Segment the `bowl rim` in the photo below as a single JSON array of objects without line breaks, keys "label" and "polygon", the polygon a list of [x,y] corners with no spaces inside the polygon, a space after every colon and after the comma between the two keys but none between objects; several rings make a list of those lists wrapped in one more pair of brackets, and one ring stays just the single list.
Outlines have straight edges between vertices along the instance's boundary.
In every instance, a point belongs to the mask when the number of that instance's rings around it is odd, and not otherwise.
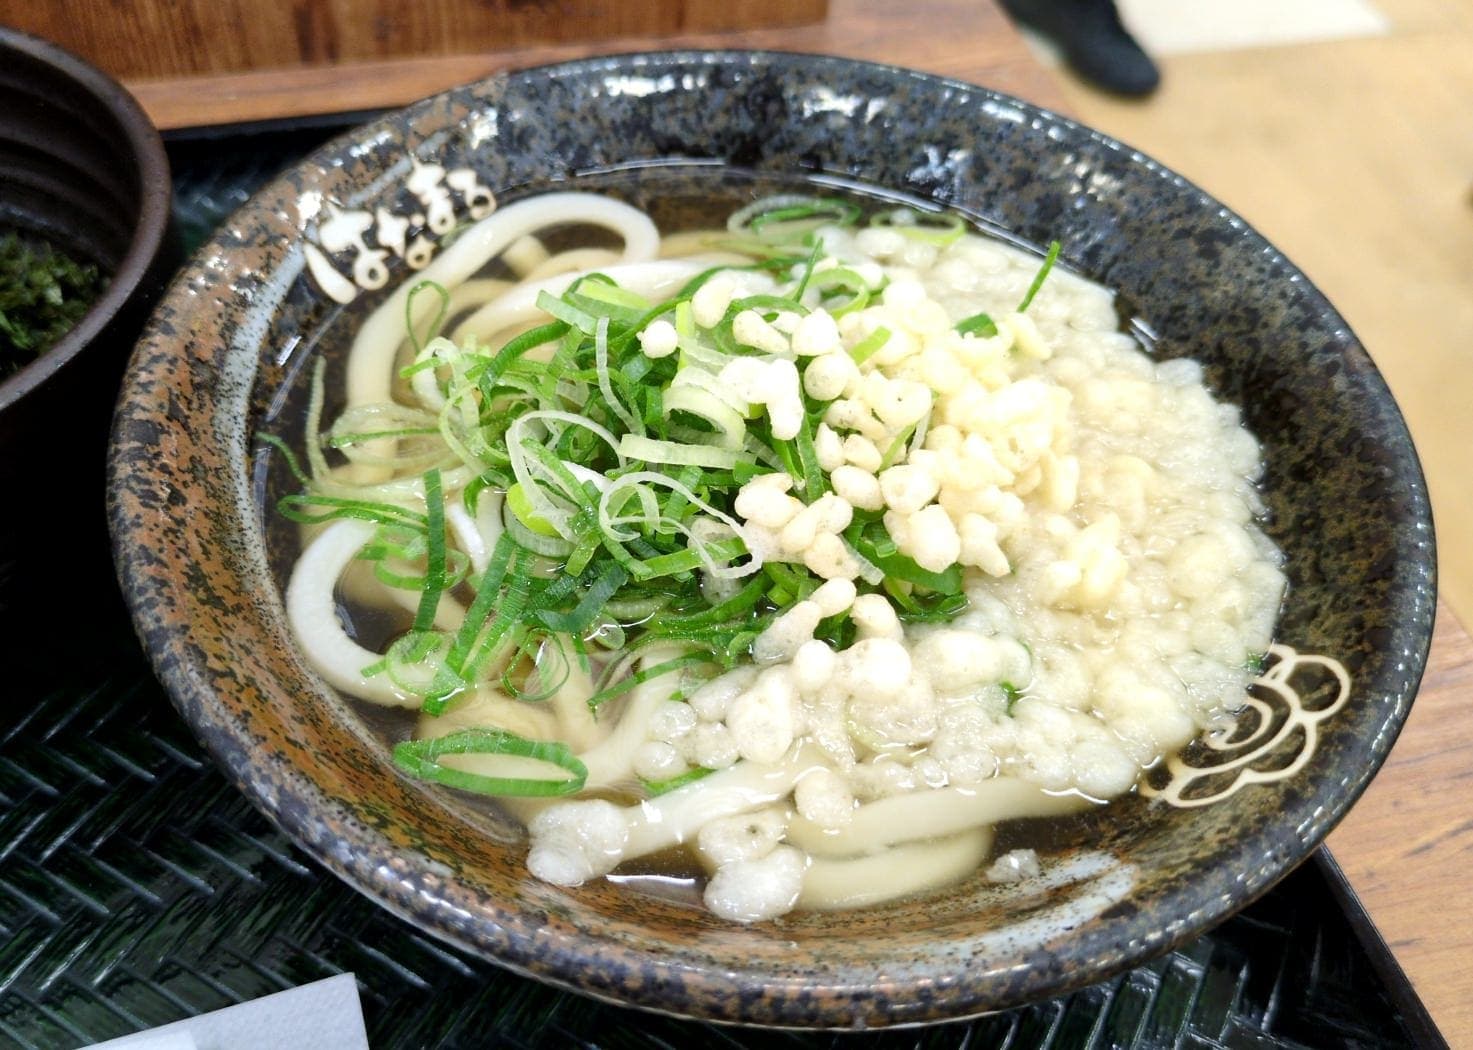
[{"label": "bowl rim", "polygon": [[[572,941],[534,958],[519,941],[536,937],[541,929],[524,921],[518,908],[482,904],[481,922],[495,921],[494,935],[469,936],[454,922],[431,923],[430,932],[509,970],[609,1002],[675,1016],[780,1027],[847,1028],[914,1024],[971,1017],[1098,982],[1178,946],[1260,896],[1313,852],[1364,791],[1403,728],[1430,649],[1435,610],[1435,550],[1426,485],[1409,433],[1381,374],[1366,354],[1369,377],[1384,391],[1408,453],[1409,516],[1426,525],[1413,615],[1406,624],[1416,638],[1413,672],[1372,745],[1372,760],[1341,788],[1299,845],[1238,882],[1239,895],[1202,901],[1181,888],[1165,900],[1193,905],[1171,912],[1182,920],[1160,925],[1128,945],[1111,945],[1106,962],[1079,976],[1055,972],[1024,979],[1024,992],[1004,1000],[958,971],[929,987],[924,1010],[892,1021],[877,1013],[916,988],[904,985],[830,985],[816,1021],[782,1008],[808,989],[799,978],[751,971],[679,975],[693,990],[678,1009],[663,1005],[657,985],[643,1000],[589,982],[582,969],[591,960],[606,962],[628,949]],[[289,792],[279,782],[264,790],[254,777],[262,760],[250,752],[251,741],[238,725],[209,714],[212,689],[184,638],[144,623],[145,557],[126,542],[129,526],[110,496],[110,521],[118,570],[142,641],[173,702],[218,763],[266,816],[339,877],[406,920],[453,913],[456,905],[442,896],[431,901],[402,881],[404,870],[390,865],[398,855],[373,828],[339,822],[331,832],[311,820],[312,811],[333,801],[303,770],[290,768]],[[293,169],[327,160],[350,144],[420,114],[446,95],[516,78],[589,73],[657,64],[710,66],[738,63],[767,67],[814,61],[845,68],[879,71],[970,93],[1123,154],[1145,171],[1200,199],[1255,248],[1298,275],[1301,271],[1249,224],[1195,184],[1141,152],[1087,126],[1020,99],[967,82],[887,64],[837,56],[786,51],[700,48],[625,52],[545,64],[500,73],[390,112],[331,139],[295,165]],[[161,336],[151,321],[125,381],[109,459],[110,494],[129,463],[119,453],[119,437],[130,409],[148,394],[135,370],[144,346]],[[742,990],[759,992],[758,1015],[723,1012],[717,1001],[736,982]],[[163,301],[169,302],[194,277],[198,261],[219,239],[217,232],[177,277]],[[1319,289],[1306,281],[1298,291],[1309,296],[1316,309],[1350,330]],[[284,174],[258,191],[242,211],[283,187]]]},{"label": "bowl rim", "polygon": [[0,383],[0,413],[65,369],[110,324],[136,292],[165,241],[171,216],[172,186],[168,160],[160,134],[136,99],[117,80],[74,54],[39,37],[0,25],[0,55],[14,51],[46,65],[81,87],[102,106],[122,132],[130,148],[125,160],[132,162],[138,179],[140,202],[139,215],[130,242],[105,291],[75,325],[42,354]]}]

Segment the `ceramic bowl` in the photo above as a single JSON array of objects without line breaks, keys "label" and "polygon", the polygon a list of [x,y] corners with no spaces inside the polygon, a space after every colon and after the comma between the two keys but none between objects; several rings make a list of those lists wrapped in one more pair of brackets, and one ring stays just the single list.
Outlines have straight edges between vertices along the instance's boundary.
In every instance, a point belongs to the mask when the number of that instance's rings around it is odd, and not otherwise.
[{"label": "ceramic bowl", "polygon": [[[1186,940],[1256,897],[1314,849],[1376,773],[1408,711],[1428,648],[1434,603],[1432,530],[1422,477],[1408,434],[1382,379],[1344,322],[1300,272],[1233,213],[1151,159],[1068,120],[970,85],[852,60],[764,53],[702,52],[600,58],[506,75],[440,95],[341,137],[283,175],[226,223],[177,280],[139,346],[128,375],[112,444],[110,512],[119,569],[137,627],[174,702],[220,763],[258,806],[333,872],[417,926],[511,968],[604,999],[680,1015],[771,1025],[855,1028],[925,1022],[994,1010],[1096,981]],[[1132,797],[1061,836],[1041,878],[999,889],[980,878],[925,898],[853,913],[801,914],[750,927],[731,926],[687,904],[601,882],[568,891],[528,877],[520,831],[472,799],[396,775],[377,715],[340,700],[305,666],[285,628],[278,582],[292,538],[270,525],[271,479],[250,451],[259,428],[299,441],[303,381],[317,355],[340,358],[352,321],[411,271],[401,256],[433,252],[441,230],[484,206],[567,185],[597,187],[678,207],[701,194],[740,195],[799,178],[936,200],[1032,244],[1061,239],[1068,264],[1114,288],[1159,355],[1200,358],[1217,395],[1238,405],[1265,447],[1269,530],[1287,552],[1290,587],[1278,633],[1284,645],[1340,659],[1352,677],[1349,698],[1336,704],[1323,676],[1303,686],[1308,714],[1255,769],[1314,752],[1293,777],[1245,787],[1217,804],[1191,809]]]},{"label": "ceramic bowl", "polygon": [[77,324],[44,354],[11,375],[0,374],[0,491],[10,494],[44,490],[52,515],[0,515],[0,630],[11,640],[35,618],[45,591],[32,585],[32,575],[50,576],[55,569],[33,552],[63,540],[94,561],[95,576],[108,572],[101,493],[108,424],[125,363],[144,322],[182,256],[169,234],[171,182],[161,138],[134,99],[115,81],[73,55],[36,38],[0,26],[0,232],[14,230],[49,243],[109,275],[109,285]]}]

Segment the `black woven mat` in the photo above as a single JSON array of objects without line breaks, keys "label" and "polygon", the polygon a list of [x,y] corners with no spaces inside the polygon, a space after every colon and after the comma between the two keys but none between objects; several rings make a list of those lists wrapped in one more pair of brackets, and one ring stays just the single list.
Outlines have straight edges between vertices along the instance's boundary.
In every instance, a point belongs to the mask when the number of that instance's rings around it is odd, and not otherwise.
[{"label": "black woven mat", "polygon": [[1057,1047],[1377,1047],[1413,1045],[1411,1033],[1315,864],[1307,864],[1256,905],[1180,951],[1105,984],[1069,996],[967,1024],[865,1036],[782,1035],[696,1025],[603,1006],[509,974],[433,941],[335,880],[270,826],[212,766],[156,685],[124,624],[117,620],[94,626],[96,662],[41,696],[8,706],[0,743],[0,1045],[61,1048],[109,1038],[350,970],[358,977],[373,1046],[564,1047]]},{"label": "black woven mat", "polygon": [[[870,1035],[806,1035],[717,1028],[609,1007],[514,976],[428,938],[329,876],[263,819],[216,771],[162,694],[118,609],[103,601],[75,629],[89,642],[86,663],[48,671],[46,689],[14,689],[0,701],[0,1047],[72,1047],[136,1031],[346,971],[356,973],[373,1047],[562,1048],[799,1047],[803,1048],[1392,1047],[1436,1042],[1422,1010],[1356,906],[1331,865],[1308,863],[1251,908],[1174,954],[1076,994],[968,1023]],[[327,134],[322,128],[298,128],[173,143],[182,227],[195,243],[258,183]],[[1,667],[20,662],[24,653],[10,651]]]}]

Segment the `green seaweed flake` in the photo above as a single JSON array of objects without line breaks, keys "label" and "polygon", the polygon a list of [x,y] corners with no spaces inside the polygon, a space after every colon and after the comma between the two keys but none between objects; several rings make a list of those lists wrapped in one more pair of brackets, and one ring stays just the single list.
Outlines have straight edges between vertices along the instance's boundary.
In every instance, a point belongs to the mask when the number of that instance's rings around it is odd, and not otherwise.
[{"label": "green seaweed flake", "polygon": [[18,370],[47,350],[80,320],[108,282],[95,265],[80,263],[45,243],[26,239],[14,232],[0,233],[0,378]]}]

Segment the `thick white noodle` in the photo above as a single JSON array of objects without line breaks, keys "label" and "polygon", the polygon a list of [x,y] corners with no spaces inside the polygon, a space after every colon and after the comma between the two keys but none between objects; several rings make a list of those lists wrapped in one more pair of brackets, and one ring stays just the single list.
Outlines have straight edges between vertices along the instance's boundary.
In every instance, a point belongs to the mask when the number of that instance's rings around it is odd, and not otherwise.
[{"label": "thick white noodle", "polygon": [[527,234],[510,244],[503,253],[503,261],[518,279],[526,279],[531,272],[544,263],[550,256],[549,251],[539,238]]},{"label": "thick white noodle", "polygon": [[[623,261],[643,261],[653,258],[659,249],[659,235],[652,221],[643,212],[612,199],[585,193],[554,193],[524,200],[500,209],[466,230],[415,278],[404,281],[394,293],[371,313],[357,333],[349,355],[345,387],[347,407],[388,401],[391,397],[397,355],[406,335],[406,317],[412,289],[424,281],[435,281],[452,292],[491,260],[523,237],[544,227],[568,224],[586,224],[607,227],[624,239]],[[415,297],[408,325],[416,330],[441,307],[441,299],[437,295],[421,294]],[[363,482],[383,481],[392,475],[388,468],[356,467],[351,476]],[[393,455],[393,439],[382,439],[382,446],[373,450],[379,456]]]},{"label": "thick white noodle", "polygon": [[[480,686],[468,697],[457,699],[442,716],[421,715],[415,735],[418,739],[434,738],[467,728],[492,728],[507,731],[531,740],[562,741],[575,750],[595,747],[609,733],[606,726],[597,722],[586,703],[594,688],[588,675],[578,665],[576,656],[562,640],[569,665],[567,678],[548,701],[534,704],[515,699],[492,686]],[[490,777],[516,777],[547,778],[550,774],[546,763],[513,756],[484,754],[444,755],[439,760],[447,766]],[[631,756],[637,741],[628,749]],[[632,756],[627,762],[632,769]]]},{"label": "thick white noodle", "polygon": [[730,233],[724,229],[707,228],[684,231],[668,234],[662,240],[659,255],[664,258],[674,258],[701,255],[717,258],[722,265],[745,266],[752,262],[752,257],[722,247],[722,242],[730,240]]},{"label": "thick white noodle", "polygon": [[338,617],[334,592],[339,576],[376,532],[374,524],[347,518],[330,524],[306,549],[296,562],[286,592],[286,611],[289,624],[308,661],[329,684],[342,692],[385,706],[418,708],[421,700],[398,689],[387,674],[365,677],[362,669],[381,660],[381,655],[364,648],[348,636]]},{"label": "thick white noodle", "polygon": [[[609,735],[596,745],[578,755],[588,769],[586,786],[589,790],[608,787],[629,781],[633,776],[634,753],[648,739],[648,723],[655,709],[674,692],[675,677],[661,675],[640,684],[632,689]],[[655,654],[641,659],[640,668],[647,667],[678,655],[678,650],[662,649]]]},{"label": "thick white noodle", "polygon": [[[436,628],[446,631],[456,631],[465,619],[465,607],[448,594],[442,593],[437,605],[434,623]],[[373,576],[373,582],[382,588],[390,603],[395,607],[411,612],[417,612],[419,603],[418,593],[396,587],[390,587]]]},{"label": "thick white noodle", "polygon": [[1011,819],[1057,815],[1085,809],[1092,804],[1078,795],[1051,795],[1034,785],[1015,777],[998,776],[968,788],[950,787],[891,796],[857,807],[852,820],[841,829],[826,829],[798,815],[789,826],[788,841],[814,856],[847,857],[875,853],[898,843],[950,836],[967,830]]},{"label": "thick white noodle", "polygon": [[523,280],[536,281],[575,271],[589,271],[617,263],[620,259],[620,253],[606,248],[583,248],[568,250],[545,258],[535,267],[520,276]]},{"label": "thick white noodle", "polygon": [[498,333],[527,327],[546,317],[535,303],[543,291],[553,296],[561,296],[571,284],[593,272],[605,274],[621,287],[653,301],[668,299],[691,279],[705,269],[699,262],[683,260],[661,260],[646,262],[625,262],[615,265],[578,270],[520,284],[485,305],[458,324],[451,337],[456,344],[463,344],[471,335],[485,342]]},{"label": "thick white noodle", "polygon": [[[417,739],[437,738],[463,729],[486,728],[500,729],[533,740],[555,740],[558,729],[556,713],[544,706],[529,704],[510,698],[493,686],[480,686],[466,696],[457,697],[442,715],[421,714],[415,735]],[[445,764],[490,776],[502,775],[490,770],[496,765],[494,760],[505,756],[467,754],[440,758]]]},{"label": "thick white noodle", "polygon": [[[478,278],[469,280],[450,290],[450,296],[446,309],[446,321],[453,321],[462,314],[506,292],[518,282],[494,278]],[[407,332],[401,343],[407,342]]]},{"label": "thick white noodle", "polygon": [[[346,386],[347,406],[388,401],[394,354],[404,337],[407,305],[411,288],[424,281],[434,281],[453,291],[518,239],[544,227],[579,223],[608,227],[624,239],[623,262],[653,259],[659,248],[659,234],[646,214],[628,205],[592,193],[552,193],[521,201],[498,210],[466,230],[415,278],[404,281],[396,291],[370,315],[357,334],[350,356]],[[413,323],[418,326],[440,306],[439,297],[423,294],[415,297]]]},{"label": "thick white noodle", "polygon": [[[448,401],[440,389],[437,368],[425,368],[414,373],[409,380],[410,389],[423,408],[438,414],[445,406]],[[448,348],[452,345],[442,340],[434,340],[422,353],[417,361],[426,359],[426,354],[439,358],[438,348]]]},{"label": "thick white noodle", "polygon": [[595,717],[587,702],[594,691],[594,684],[588,671],[583,669],[571,644],[564,635],[551,635],[546,645],[556,645],[566,666],[567,676],[548,701],[557,716],[559,735],[555,738],[564,742],[576,752],[589,750],[608,735],[607,723],[600,723]]},{"label": "thick white noodle", "polygon": [[743,761],[684,787],[626,809],[629,828],[624,856],[625,860],[653,853],[694,840],[702,826],[713,820],[744,813],[786,798],[802,775],[817,768],[827,767],[824,754],[814,745],[807,744],[793,750],[777,764],[767,765]]},{"label": "thick white noodle", "polygon": [[455,538],[456,544],[468,557],[475,574],[483,574],[489,565],[492,552],[504,528],[502,521],[503,495],[491,490],[484,490],[479,494],[474,517],[465,509],[460,493],[452,493],[446,501],[446,520]]},{"label": "thick white noodle", "polygon": [[[424,479],[422,475],[408,476],[371,484],[358,484],[346,479],[346,468],[339,467],[314,481],[313,489],[323,494],[376,502],[390,503],[411,510],[422,510],[425,505]],[[457,467],[442,472],[442,492],[456,492],[466,487],[477,475],[470,467]]]},{"label": "thick white noodle", "polygon": [[818,910],[836,910],[863,907],[949,885],[967,877],[985,861],[993,840],[992,829],[984,827],[962,832],[942,840],[900,845],[873,855],[848,859],[812,858],[804,876],[797,907]]}]

